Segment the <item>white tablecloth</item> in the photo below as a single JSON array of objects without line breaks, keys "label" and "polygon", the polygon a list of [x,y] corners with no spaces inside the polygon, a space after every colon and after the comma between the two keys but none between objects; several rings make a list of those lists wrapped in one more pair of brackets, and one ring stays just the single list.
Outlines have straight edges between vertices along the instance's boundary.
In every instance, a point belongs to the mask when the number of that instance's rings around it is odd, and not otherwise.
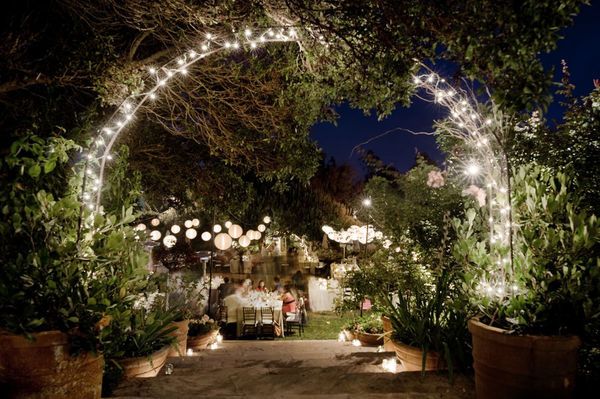
[{"label": "white tablecloth", "polygon": [[[284,337],[283,324],[282,301],[281,304],[278,306],[273,307],[274,315],[274,321],[278,323],[281,329],[281,336]],[[237,310],[237,321],[236,336],[241,336],[242,332],[243,312],[243,308],[239,307]],[[256,321],[260,322],[262,317],[261,312],[262,307],[270,307],[265,305],[265,306],[254,307],[256,314]],[[246,307],[251,307],[251,305],[247,305]]]}]

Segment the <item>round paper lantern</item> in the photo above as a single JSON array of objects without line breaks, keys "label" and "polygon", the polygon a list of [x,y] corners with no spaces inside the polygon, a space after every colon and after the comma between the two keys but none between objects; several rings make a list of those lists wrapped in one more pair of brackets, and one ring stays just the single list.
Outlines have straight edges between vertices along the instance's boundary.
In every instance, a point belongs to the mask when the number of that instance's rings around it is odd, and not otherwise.
[{"label": "round paper lantern", "polygon": [[155,218],[151,220],[151,225],[154,226],[158,226],[160,224],[160,220],[157,218]]},{"label": "round paper lantern", "polygon": [[220,233],[222,231],[222,227],[218,224],[217,224],[213,226],[213,231],[216,233]]},{"label": "round paper lantern", "polygon": [[250,240],[254,240],[254,230],[248,230],[246,233],[246,235]]},{"label": "round paper lantern", "polygon": [[141,231],[145,231],[146,229],[146,225],[142,223],[138,224],[135,228],[135,230]]},{"label": "round paper lantern", "polygon": [[177,242],[177,238],[175,236],[171,235],[166,235],[163,239],[163,243],[165,246],[165,247],[169,248],[173,247],[176,243]]},{"label": "round paper lantern", "polygon": [[266,230],[266,226],[263,224],[259,224],[257,228],[259,232],[264,232]]},{"label": "round paper lantern", "polygon": [[228,229],[232,226],[232,222],[230,221],[226,221],[224,225],[226,226],[224,227]]},{"label": "round paper lantern", "polygon": [[242,235],[238,240],[239,245],[243,247],[247,247],[250,243],[251,241],[246,235]]},{"label": "round paper lantern", "polygon": [[232,238],[229,234],[225,233],[220,233],[215,236],[215,240],[214,241],[216,249],[225,250],[230,248],[232,244]]},{"label": "round paper lantern", "polygon": [[181,227],[178,225],[174,225],[170,227],[172,228],[170,229],[172,233],[177,234],[181,231]]},{"label": "round paper lantern", "polygon": [[150,238],[154,241],[158,241],[161,237],[161,232],[157,230],[155,230],[150,233]]},{"label": "round paper lantern", "polygon": [[235,224],[229,227],[228,232],[231,237],[236,239],[240,237],[243,233],[243,229],[239,225]]},{"label": "round paper lantern", "polygon": [[203,241],[208,241],[210,240],[212,236],[210,232],[206,231],[202,233],[201,237]]},{"label": "round paper lantern", "polygon": [[267,224],[269,224],[271,222],[271,218],[269,216],[265,216],[263,219],[263,222]]},{"label": "round paper lantern", "polygon": [[262,235],[260,231],[254,231],[254,240],[260,240]]},{"label": "round paper lantern", "polygon": [[193,227],[197,227],[201,224],[200,223],[199,219],[195,218],[192,221],[192,225]]},{"label": "round paper lantern", "polygon": [[187,220],[184,222],[184,226],[189,229],[190,228],[194,225],[193,224],[191,220]]},{"label": "round paper lantern", "polygon": [[187,229],[185,234],[188,239],[195,239],[197,236],[197,231],[195,229],[191,228],[189,229]]}]

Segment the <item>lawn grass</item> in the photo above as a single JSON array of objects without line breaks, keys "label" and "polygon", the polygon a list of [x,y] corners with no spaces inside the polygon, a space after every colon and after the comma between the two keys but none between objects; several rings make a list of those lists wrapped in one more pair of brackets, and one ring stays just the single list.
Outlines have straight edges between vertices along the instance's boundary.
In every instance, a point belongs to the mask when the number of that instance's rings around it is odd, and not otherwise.
[{"label": "lawn grass", "polygon": [[347,323],[354,317],[349,313],[342,315],[337,314],[334,312],[308,312],[308,323],[305,327],[304,332],[301,337],[295,328],[292,334],[287,334],[285,338],[287,340],[337,340],[340,332]]}]

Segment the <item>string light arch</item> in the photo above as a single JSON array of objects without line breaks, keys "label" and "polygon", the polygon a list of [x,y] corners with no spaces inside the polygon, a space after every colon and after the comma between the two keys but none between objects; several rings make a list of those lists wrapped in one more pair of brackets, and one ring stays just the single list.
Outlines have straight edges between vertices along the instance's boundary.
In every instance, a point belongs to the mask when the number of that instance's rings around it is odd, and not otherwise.
[{"label": "string light arch", "polygon": [[[417,89],[417,96],[427,101],[435,103],[447,109],[450,115],[443,129],[449,136],[463,141],[470,150],[460,167],[465,178],[471,185],[468,190],[484,190],[478,193],[489,209],[490,249],[497,267],[478,285],[483,295],[500,297],[513,294],[519,289],[513,284],[507,285],[513,270],[512,243],[514,226],[512,220],[509,171],[506,159],[501,150],[499,135],[502,131],[502,117],[488,110],[486,115],[481,114],[483,108],[471,94],[463,89],[454,87],[436,73],[422,66],[426,73],[415,75],[412,80]],[[118,138],[136,120],[136,114],[144,104],[158,98],[161,94],[161,89],[178,77],[186,77],[189,67],[210,56],[228,51],[251,51],[271,43],[301,42],[298,31],[296,27],[267,28],[257,33],[248,28],[229,37],[220,37],[207,33],[200,44],[159,67],[148,67],[149,81],[153,81],[149,90],[128,96],[117,108],[97,134],[86,154],[81,193],[82,213],[86,207],[90,216],[101,210],[102,189],[107,164],[112,158],[111,151]],[[308,29],[301,31],[311,36],[319,43],[328,46],[323,36]],[[424,92],[426,96],[421,96],[419,92]]]}]

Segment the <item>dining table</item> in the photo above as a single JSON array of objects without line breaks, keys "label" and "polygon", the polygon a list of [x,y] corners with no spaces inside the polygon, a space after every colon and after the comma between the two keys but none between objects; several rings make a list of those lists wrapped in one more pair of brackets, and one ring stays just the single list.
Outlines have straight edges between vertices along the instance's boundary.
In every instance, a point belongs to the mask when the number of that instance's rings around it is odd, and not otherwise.
[{"label": "dining table", "polygon": [[279,336],[284,338],[283,318],[283,314],[282,310],[283,302],[282,300],[272,300],[268,301],[247,301],[241,306],[237,308],[237,321],[236,336],[239,337],[242,335],[243,313],[243,307],[250,307],[254,308],[256,316],[256,322],[260,323],[262,319],[262,309],[271,307],[273,310],[273,320],[279,324],[281,332]]}]

